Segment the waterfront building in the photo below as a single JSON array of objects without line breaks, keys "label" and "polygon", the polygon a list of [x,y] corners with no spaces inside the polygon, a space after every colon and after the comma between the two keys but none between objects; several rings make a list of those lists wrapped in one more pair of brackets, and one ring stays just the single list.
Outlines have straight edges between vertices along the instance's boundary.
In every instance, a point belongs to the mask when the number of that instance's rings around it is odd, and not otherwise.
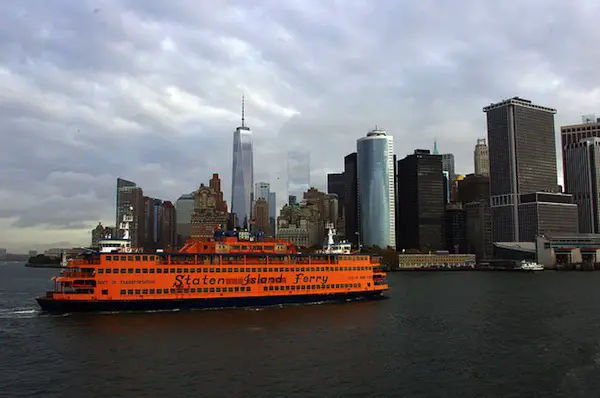
[{"label": "waterfront building", "polygon": [[484,107],[483,111],[487,114],[487,125],[489,152],[491,208],[494,242],[533,242],[537,234],[559,231],[566,233],[574,233],[578,231],[577,218],[577,206],[572,203],[572,196],[558,193],[554,119],[555,109],[533,104],[530,100],[515,97]]},{"label": "waterfront building", "polygon": [[429,150],[416,149],[414,153],[397,162],[398,200],[398,249],[438,250],[443,248],[443,230],[445,211],[444,175],[442,168],[442,155],[431,154]]},{"label": "waterfront building", "polygon": [[381,248],[396,248],[396,234],[395,219],[396,209],[394,163],[394,150],[393,137],[383,130],[376,128],[368,132],[366,136],[357,140],[357,170],[358,200],[358,217],[360,221],[360,236],[362,246],[367,247],[377,246]]}]

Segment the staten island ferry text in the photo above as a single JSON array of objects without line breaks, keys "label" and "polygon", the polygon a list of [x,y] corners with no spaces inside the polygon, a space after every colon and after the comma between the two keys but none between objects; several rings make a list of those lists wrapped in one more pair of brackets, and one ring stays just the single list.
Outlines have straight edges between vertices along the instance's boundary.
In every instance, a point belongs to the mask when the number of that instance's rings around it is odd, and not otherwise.
[{"label": "staten island ferry text", "polygon": [[[202,277],[196,277],[189,274],[180,274],[175,276],[175,282],[173,283],[173,287],[178,287],[194,285],[222,285],[226,284],[227,279],[222,277],[217,278],[206,275]],[[242,285],[255,284],[263,284],[282,283],[287,282],[282,273],[276,277],[249,274],[242,278],[241,283]],[[307,276],[303,273],[297,273],[292,282],[293,286],[299,283],[320,283],[324,285],[327,283],[329,276]]]}]

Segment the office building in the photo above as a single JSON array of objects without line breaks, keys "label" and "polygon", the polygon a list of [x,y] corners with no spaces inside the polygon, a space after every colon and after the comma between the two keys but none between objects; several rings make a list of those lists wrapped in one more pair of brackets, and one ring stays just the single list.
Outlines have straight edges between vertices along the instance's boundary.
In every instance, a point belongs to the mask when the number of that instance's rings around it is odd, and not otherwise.
[{"label": "office building", "polygon": [[491,210],[493,229],[493,240],[507,242],[534,241],[537,234],[559,231],[566,233],[577,233],[577,208],[572,202],[572,196],[558,193],[554,125],[555,109],[537,105],[528,100],[514,97],[482,108],[487,115],[490,174]]},{"label": "office building", "polygon": [[241,126],[237,127],[234,133],[233,140],[233,155],[232,178],[232,193],[231,212],[235,214],[236,227],[243,227],[247,228],[251,216],[252,200],[254,184],[253,163],[253,153],[252,132],[250,128],[245,125],[244,108],[244,101],[242,96],[242,121]]},{"label": "office building", "polygon": [[573,200],[577,204],[578,208],[579,232],[586,233],[596,234],[600,233],[600,138],[594,137],[583,139],[579,142],[567,144],[563,149],[565,166],[565,187],[567,192],[573,195]]},{"label": "office building", "polygon": [[445,211],[444,177],[442,167],[442,156],[433,154],[428,150],[416,149],[414,153],[397,162],[398,206],[398,249],[438,250],[443,248],[443,230]]},{"label": "office building", "polygon": [[394,152],[393,137],[383,130],[376,128],[368,132],[366,136],[357,140],[357,173],[358,195],[358,217],[360,221],[360,234],[361,244],[366,247],[377,246],[381,248],[396,247],[395,213],[396,209],[394,166]]},{"label": "office building", "polygon": [[489,175],[489,156],[488,149],[485,138],[481,139],[477,139],[477,143],[474,150],[474,175],[483,175],[485,176]]},{"label": "office building", "polygon": [[355,152],[344,157],[344,206],[345,228],[345,235],[347,240],[352,243],[354,247],[358,247],[360,235],[358,234],[359,230],[358,207],[357,176],[357,153]]}]

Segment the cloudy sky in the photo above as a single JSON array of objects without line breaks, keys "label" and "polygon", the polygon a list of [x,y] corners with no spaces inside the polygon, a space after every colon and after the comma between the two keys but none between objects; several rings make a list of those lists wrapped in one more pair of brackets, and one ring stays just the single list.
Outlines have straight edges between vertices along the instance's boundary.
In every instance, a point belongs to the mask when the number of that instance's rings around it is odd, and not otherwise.
[{"label": "cloudy sky", "polygon": [[355,141],[376,124],[387,129],[395,138],[396,152],[400,158],[417,148],[431,148],[436,138],[441,152],[455,153],[457,173],[472,173],[472,153],[476,138],[485,136],[484,105],[517,95],[557,109],[556,125],[578,123],[582,114],[600,112],[600,23],[600,1],[533,0],[514,2],[471,0],[406,2],[394,0],[54,0],[0,1],[0,110],[2,138],[0,168],[0,246],[15,251],[61,245],[88,245],[91,229],[97,222],[114,223],[115,184],[118,176],[137,182],[146,195],[173,201],[209,179],[214,171],[222,176],[226,199],[230,200],[232,132],[240,121],[240,95],[246,93],[247,122],[254,132],[255,180],[271,182],[282,200],[285,194],[285,150],[305,146],[311,153],[311,184],[324,189],[326,173],[342,170],[343,156],[355,150]]}]

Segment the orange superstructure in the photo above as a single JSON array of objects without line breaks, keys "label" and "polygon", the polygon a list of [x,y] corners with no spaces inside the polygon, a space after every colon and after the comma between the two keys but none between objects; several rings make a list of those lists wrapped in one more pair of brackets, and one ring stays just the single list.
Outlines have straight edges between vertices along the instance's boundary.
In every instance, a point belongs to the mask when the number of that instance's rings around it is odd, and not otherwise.
[{"label": "orange superstructure", "polygon": [[54,290],[36,300],[44,310],[63,312],[99,310],[133,310],[252,306],[354,299],[379,298],[388,287],[385,279],[386,275],[379,267],[379,263],[368,255],[301,254],[289,241],[251,238],[247,233],[226,234],[218,231],[213,239],[190,239],[178,253],[95,253],[71,260],[59,276],[53,278]]}]

